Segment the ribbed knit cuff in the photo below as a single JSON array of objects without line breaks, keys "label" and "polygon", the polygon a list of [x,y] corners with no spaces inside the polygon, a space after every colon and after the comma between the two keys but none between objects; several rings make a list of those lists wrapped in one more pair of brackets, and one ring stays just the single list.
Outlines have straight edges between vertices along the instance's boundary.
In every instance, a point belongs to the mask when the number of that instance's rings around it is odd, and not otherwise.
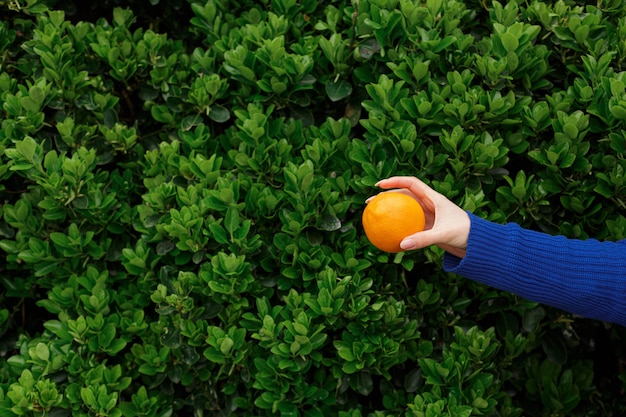
[{"label": "ribbed knit cuff", "polygon": [[489,222],[470,213],[471,226],[466,254],[463,260],[446,253],[443,265],[445,270],[505,291],[517,294],[527,299],[556,307],[582,316],[614,322],[626,325],[626,242],[600,242],[593,239],[575,240],[524,229],[513,223],[503,225]]}]

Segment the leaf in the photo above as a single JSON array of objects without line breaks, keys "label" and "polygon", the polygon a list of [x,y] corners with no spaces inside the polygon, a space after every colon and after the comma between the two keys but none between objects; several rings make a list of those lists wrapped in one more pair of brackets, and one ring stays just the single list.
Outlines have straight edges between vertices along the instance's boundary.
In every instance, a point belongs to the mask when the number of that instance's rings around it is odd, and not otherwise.
[{"label": "leaf", "polygon": [[540,321],[545,317],[545,311],[540,305],[534,308],[525,312],[523,318],[522,325],[525,331],[529,333],[533,333],[538,329]]},{"label": "leaf", "polygon": [[370,373],[363,371],[357,374],[355,379],[356,383],[356,389],[361,395],[366,396],[371,394],[374,388],[374,383]]},{"label": "leaf", "polygon": [[209,114],[209,118],[214,121],[218,123],[223,123],[229,120],[230,118],[230,114],[229,110],[225,107],[218,105],[213,105],[210,110]]},{"label": "leaf", "polygon": [[171,349],[178,349],[181,345],[181,336],[180,329],[170,329],[161,336],[161,343],[165,346]]},{"label": "leaf", "polygon": [[575,29],[574,34],[576,40],[581,46],[584,45],[588,37],[590,31],[590,27],[587,25],[581,25]]},{"label": "leaf", "polygon": [[351,95],[352,93],[352,85],[348,81],[344,80],[339,80],[336,82],[328,82],[325,86],[325,90],[327,95],[331,101],[336,102],[341,100]]},{"label": "leaf", "polygon": [[95,396],[93,391],[91,387],[84,387],[80,389],[80,394],[81,398],[86,405],[90,407],[95,405]]},{"label": "leaf", "polygon": [[175,119],[168,109],[166,105],[156,105],[151,108],[151,113],[153,118],[157,121],[166,124],[171,124],[175,122]]},{"label": "leaf", "polygon": [[449,35],[442,39],[432,50],[433,53],[438,53],[442,51],[455,42],[456,42],[457,38],[455,36]]},{"label": "leaf", "polygon": [[163,256],[175,249],[175,244],[170,240],[161,240],[156,246],[156,251],[159,256]]},{"label": "leaf", "polygon": [[38,343],[35,348],[36,354],[37,354],[37,358],[45,362],[48,362],[50,357],[50,351],[47,345],[43,343]]},{"label": "leaf", "polygon": [[548,333],[542,337],[541,341],[541,345],[545,353],[550,360],[554,363],[558,365],[564,365],[567,361],[568,354],[566,345],[565,344],[561,337],[552,333]]},{"label": "leaf", "polygon": [[610,107],[610,111],[613,116],[618,119],[622,120],[626,120],[626,108],[619,105],[615,105]]},{"label": "leaf", "polygon": [[512,34],[508,32],[506,32],[500,35],[500,39],[504,48],[507,52],[515,52],[519,45],[519,42],[517,38]]},{"label": "leaf", "polygon": [[240,219],[239,212],[236,208],[230,207],[227,211],[224,220],[224,225],[228,233],[232,235],[240,225]]},{"label": "leaf", "polygon": [[132,19],[132,13],[130,10],[121,8],[122,7],[115,7],[113,11],[113,19],[116,25],[121,26],[125,26],[131,17]]},{"label": "leaf", "polygon": [[342,224],[340,219],[333,215],[324,215],[319,223],[318,228],[325,231],[333,231],[341,229]]},{"label": "leaf", "polygon": [[68,332],[67,325],[57,320],[50,320],[46,322],[45,321],[44,326],[46,329],[54,334],[62,340],[67,341],[72,341],[72,335]]},{"label": "leaf", "polygon": [[41,2],[38,2],[33,5],[28,4],[28,12],[35,15],[43,13],[49,10],[47,5]]},{"label": "leaf", "polygon": [[420,368],[415,368],[410,370],[405,377],[404,382],[404,388],[406,392],[411,393],[416,392],[423,383],[422,372]]},{"label": "leaf", "polygon": [[202,117],[199,115],[195,115],[191,116],[188,116],[183,119],[181,123],[181,130],[184,131],[188,131],[192,129],[194,127],[202,123]]},{"label": "leaf", "polygon": [[117,354],[118,353],[126,347],[127,343],[127,342],[121,339],[115,339],[110,343],[106,349],[104,349],[108,354],[113,355]]}]

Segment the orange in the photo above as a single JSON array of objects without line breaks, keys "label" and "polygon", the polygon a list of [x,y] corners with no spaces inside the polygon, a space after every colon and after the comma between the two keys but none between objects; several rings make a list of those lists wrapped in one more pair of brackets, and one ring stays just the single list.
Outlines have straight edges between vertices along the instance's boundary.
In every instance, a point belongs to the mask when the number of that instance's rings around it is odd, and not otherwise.
[{"label": "orange", "polygon": [[405,237],[424,230],[425,224],[424,212],[421,206],[414,198],[399,192],[386,192],[377,195],[368,202],[362,214],[362,223],[366,236],[374,246],[383,251],[391,253],[401,252],[400,243]]}]

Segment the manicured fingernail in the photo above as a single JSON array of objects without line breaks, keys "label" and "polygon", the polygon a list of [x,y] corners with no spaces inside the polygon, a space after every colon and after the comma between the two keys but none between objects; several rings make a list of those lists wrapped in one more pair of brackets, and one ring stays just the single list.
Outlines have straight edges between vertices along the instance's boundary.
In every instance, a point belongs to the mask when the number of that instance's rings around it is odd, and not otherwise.
[{"label": "manicured fingernail", "polygon": [[414,240],[410,238],[405,238],[400,244],[401,249],[405,250],[409,250],[414,248],[415,246],[415,242]]}]

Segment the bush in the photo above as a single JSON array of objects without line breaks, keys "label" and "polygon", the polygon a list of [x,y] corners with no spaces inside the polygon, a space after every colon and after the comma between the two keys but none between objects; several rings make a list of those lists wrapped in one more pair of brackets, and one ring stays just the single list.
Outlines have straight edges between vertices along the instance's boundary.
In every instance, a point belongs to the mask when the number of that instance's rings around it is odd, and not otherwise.
[{"label": "bush", "polygon": [[0,116],[0,251],[4,260],[0,265],[0,415],[67,416],[273,415],[290,416],[621,416],[625,411],[624,328],[580,318],[442,272],[439,248],[392,255],[379,252],[368,243],[360,226],[360,213],[377,180],[395,174],[417,175],[466,209],[496,222],[515,221],[525,227],[575,238],[621,239],[626,237],[626,9],[620,0],[605,0],[594,6],[572,1],[487,2],[451,0],[274,1],[212,0],[72,3],[0,2]]}]

